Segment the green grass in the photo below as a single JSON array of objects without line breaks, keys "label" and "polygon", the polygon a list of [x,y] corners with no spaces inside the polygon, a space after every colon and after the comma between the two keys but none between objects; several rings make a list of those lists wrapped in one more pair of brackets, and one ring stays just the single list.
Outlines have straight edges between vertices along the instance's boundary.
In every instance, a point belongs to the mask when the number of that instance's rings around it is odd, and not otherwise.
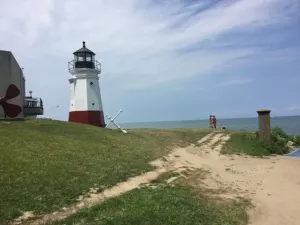
[{"label": "green grass", "polygon": [[271,133],[271,138],[269,143],[264,143],[259,140],[258,133],[244,132],[232,132],[230,140],[226,142],[221,152],[221,153],[226,154],[245,154],[255,156],[266,156],[274,154],[282,155],[288,153],[289,149],[286,145],[290,137],[283,132],[281,128],[274,128]]},{"label": "green grass", "polygon": [[164,155],[172,148],[176,146],[184,146],[194,142],[208,133],[208,131],[194,130],[137,130],[124,134],[118,131],[71,123],[43,120],[29,120],[22,122],[0,122],[0,224],[8,221],[21,215],[23,211],[32,211],[36,214],[53,211],[73,203],[78,196],[87,192],[89,188],[94,187],[102,188],[111,186],[130,177],[151,169],[148,162]]},{"label": "green grass", "polygon": [[230,139],[226,142],[221,151],[222,154],[245,154],[255,156],[263,156],[270,155],[270,153],[266,147],[259,141],[255,138],[255,133],[238,132],[236,133],[232,133]]},{"label": "green grass", "polygon": [[160,175],[155,179],[151,181],[151,184],[160,184],[164,183],[169,179],[175,177],[179,177],[180,175],[179,173],[175,172],[166,172]]},{"label": "green grass", "polygon": [[208,202],[199,196],[198,193],[187,188],[177,186],[173,187],[169,186],[160,186],[155,189],[148,187],[134,190],[116,198],[110,199],[101,204],[88,209],[83,209],[76,214],[61,221],[52,223],[52,225],[82,225],[86,224],[93,225],[130,225],[134,224],[153,225],[190,225],[194,224],[209,225],[243,225],[247,223],[248,218],[245,212],[245,208],[248,202],[244,201],[236,201],[222,205]]}]

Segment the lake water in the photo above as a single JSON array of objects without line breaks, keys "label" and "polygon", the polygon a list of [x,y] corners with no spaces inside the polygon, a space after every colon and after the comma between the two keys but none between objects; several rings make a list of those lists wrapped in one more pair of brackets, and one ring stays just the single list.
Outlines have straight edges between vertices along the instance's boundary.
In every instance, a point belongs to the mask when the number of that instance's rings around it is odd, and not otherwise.
[{"label": "lake water", "polygon": [[[130,129],[135,128],[146,128],[163,129],[186,128],[209,128],[208,120],[190,120],[188,121],[173,121],[151,122],[127,123],[122,123],[122,127]],[[237,118],[235,119],[218,119],[217,123],[217,127],[224,126],[228,129],[233,130],[239,130],[256,131],[258,128],[258,118]],[[300,116],[290,116],[286,117],[271,117],[271,127],[279,127],[283,129],[287,134],[292,135],[300,135]]]}]

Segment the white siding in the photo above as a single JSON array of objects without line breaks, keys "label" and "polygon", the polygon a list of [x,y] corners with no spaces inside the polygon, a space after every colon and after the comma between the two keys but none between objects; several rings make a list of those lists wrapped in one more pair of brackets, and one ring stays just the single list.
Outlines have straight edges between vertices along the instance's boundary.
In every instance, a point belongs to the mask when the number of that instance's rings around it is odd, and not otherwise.
[{"label": "white siding", "polygon": [[100,91],[98,71],[94,69],[77,69],[73,76],[74,82],[70,84],[70,111],[103,111]]},{"label": "white siding", "polygon": [[70,98],[70,104],[69,109],[70,111],[74,111],[74,106],[75,108],[74,104],[75,100],[74,102],[75,87],[74,89],[76,81],[77,80],[71,79],[69,79],[70,83],[70,94],[69,92]]}]

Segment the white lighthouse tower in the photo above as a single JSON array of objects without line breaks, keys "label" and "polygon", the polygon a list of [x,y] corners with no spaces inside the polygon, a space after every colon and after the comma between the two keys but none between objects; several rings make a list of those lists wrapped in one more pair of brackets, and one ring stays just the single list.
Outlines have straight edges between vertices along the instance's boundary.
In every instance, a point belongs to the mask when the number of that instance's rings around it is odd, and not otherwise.
[{"label": "white lighthouse tower", "polygon": [[71,75],[69,79],[70,85],[70,95],[69,122],[73,122],[94,125],[94,126],[105,127],[105,124],[103,111],[100,91],[99,80],[99,75],[101,72],[101,64],[95,60],[95,54],[85,46],[85,42],[83,42],[83,47],[73,53],[75,59],[69,62],[69,71]]}]

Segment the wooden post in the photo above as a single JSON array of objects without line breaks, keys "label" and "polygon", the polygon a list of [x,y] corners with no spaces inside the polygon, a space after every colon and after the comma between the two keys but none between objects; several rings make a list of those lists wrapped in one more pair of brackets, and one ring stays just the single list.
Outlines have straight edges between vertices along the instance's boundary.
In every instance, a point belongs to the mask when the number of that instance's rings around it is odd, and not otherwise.
[{"label": "wooden post", "polygon": [[271,126],[270,125],[270,114],[271,110],[263,109],[257,111],[258,115],[259,131],[259,139],[264,142],[266,143],[270,141]]}]

